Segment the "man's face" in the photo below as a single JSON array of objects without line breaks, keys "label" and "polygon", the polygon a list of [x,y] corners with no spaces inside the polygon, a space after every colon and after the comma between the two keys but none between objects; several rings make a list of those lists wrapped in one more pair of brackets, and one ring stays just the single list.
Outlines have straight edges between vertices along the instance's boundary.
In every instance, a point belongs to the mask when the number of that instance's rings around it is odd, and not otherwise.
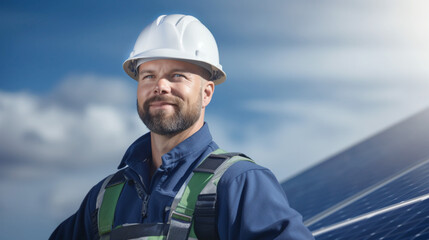
[{"label": "man's face", "polygon": [[139,70],[137,97],[137,105],[139,116],[146,126],[153,132],[161,135],[172,136],[185,130],[190,127],[201,118],[202,104],[202,86],[203,80],[201,76],[207,74],[203,69],[193,64],[181,61],[162,59],[147,62],[140,65]]}]

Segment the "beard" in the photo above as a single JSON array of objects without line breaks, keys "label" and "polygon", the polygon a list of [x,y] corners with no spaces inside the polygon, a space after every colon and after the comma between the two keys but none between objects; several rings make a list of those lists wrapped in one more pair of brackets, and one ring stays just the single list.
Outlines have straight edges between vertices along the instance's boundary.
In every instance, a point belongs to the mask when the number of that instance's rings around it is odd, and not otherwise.
[{"label": "beard", "polygon": [[[169,136],[173,136],[191,127],[199,118],[201,114],[202,104],[202,95],[201,90],[199,96],[196,102],[186,108],[185,107],[185,102],[178,97],[174,96],[170,96],[158,95],[151,98],[144,102],[142,107],[137,101],[137,108],[139,116],[142,121],[147,127],[150,131],[160,135]],[[155,101],[163,101],[171,103],[175,111],[171,114],[163,110],[157,110],[151,113],[149,108],[151,103]]]}]

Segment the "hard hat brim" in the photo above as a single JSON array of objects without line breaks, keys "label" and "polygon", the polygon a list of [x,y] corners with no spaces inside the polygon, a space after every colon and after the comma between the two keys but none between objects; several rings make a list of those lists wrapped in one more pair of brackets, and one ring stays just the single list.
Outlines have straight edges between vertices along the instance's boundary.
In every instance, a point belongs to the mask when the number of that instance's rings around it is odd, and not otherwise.
[{"label": "hard hat brim", "polygon": [[[171,49],[156,49],[152,50],[146,51],[129,58],[123,63],[123,68],[126,73],[132,78],[137,81],[138,79],[138,72],[136,64],[137,60],[142,59],[154,60],[163,59],[170,59],[189,62],[190,63],[195,64],[208,70],[212,75],[210,80],[214,82],[216,86],[217,85],[223,83],[226,79],[226,74],[222,69],[222,65],[216,66],[211,64],[207,61],[201,58],[187,54],[182,51],[179,51]],[[209,69],[203,66],[209,66],[212,68]]]}]

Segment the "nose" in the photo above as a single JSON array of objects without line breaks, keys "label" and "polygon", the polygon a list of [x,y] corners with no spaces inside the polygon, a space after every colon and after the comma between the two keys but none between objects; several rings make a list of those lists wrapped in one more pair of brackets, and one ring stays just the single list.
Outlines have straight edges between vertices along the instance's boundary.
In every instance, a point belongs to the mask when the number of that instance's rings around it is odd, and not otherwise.
[{"label": "nose", "polygon": [[168,79],[164,78],[160,78],[157,82],[154,89],[154,93],[157,95],[161,95],[165,94],[170,93],[171,90],[170,85],[170,81]]}]

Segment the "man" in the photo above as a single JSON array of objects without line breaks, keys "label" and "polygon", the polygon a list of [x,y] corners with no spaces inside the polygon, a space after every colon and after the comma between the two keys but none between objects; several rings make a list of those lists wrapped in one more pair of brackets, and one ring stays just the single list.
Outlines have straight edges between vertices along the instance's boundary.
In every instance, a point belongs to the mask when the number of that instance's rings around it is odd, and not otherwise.
[{"label": "man", "polygon": [[219,62],[217,45],[209,30],[194,17],[181,15],[163,15],[142,31],[129,58],[124,62],[124,69],[128,75],[138,82],[137,93],[137,107],[139,116],[150,131],[134,142],[127,151],[119,167],[120,171],[102,181],[91,189],[77,212],[58,226],[50,239],[236,239],[314,239],[302,223],[301,216],[289,206],[282,188],[269,170],[258,165],[243,155],[232,154],[223,152],[212,139],[207,125],[204,121],[205,110],[212,98],[215,86],[225,81],[226,77]]}]

